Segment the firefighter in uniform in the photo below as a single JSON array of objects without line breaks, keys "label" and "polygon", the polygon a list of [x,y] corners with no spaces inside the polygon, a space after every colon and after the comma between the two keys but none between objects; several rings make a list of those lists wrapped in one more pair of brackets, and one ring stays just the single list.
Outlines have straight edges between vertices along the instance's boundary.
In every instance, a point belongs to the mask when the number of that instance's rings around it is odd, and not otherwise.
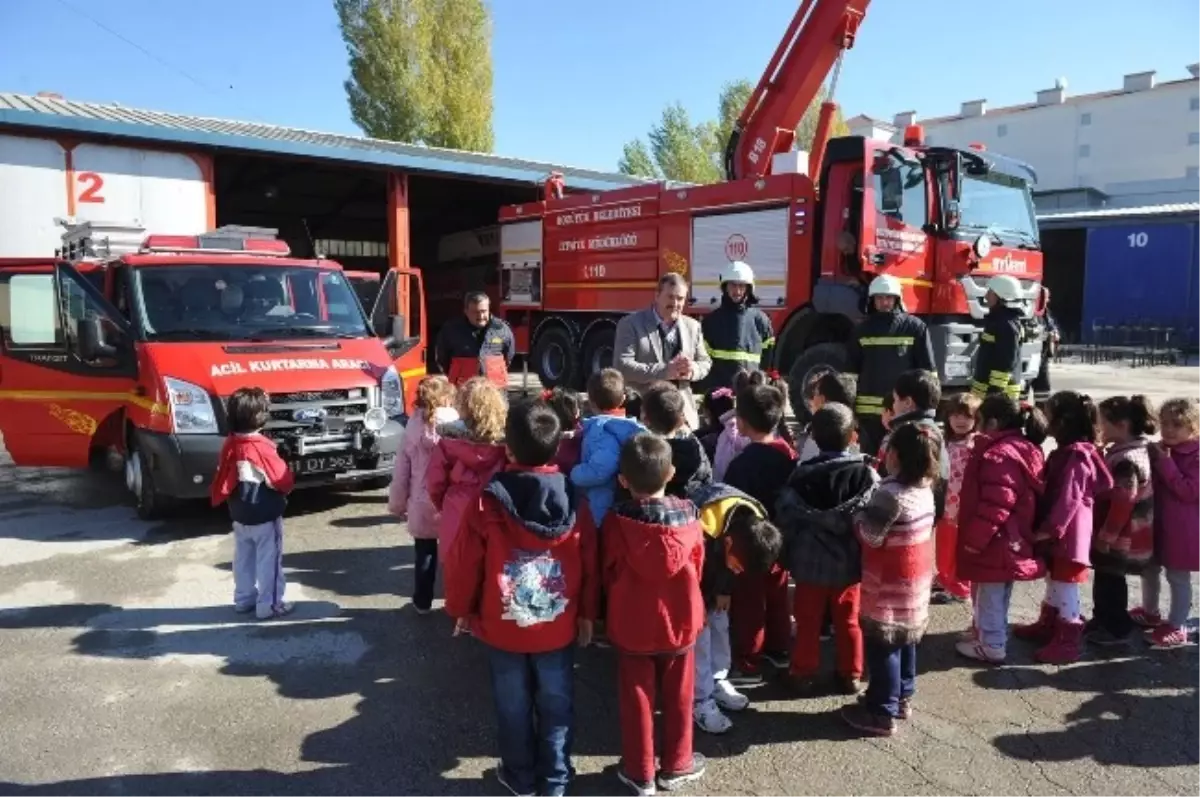
[{"label": "firefighter in uniform", "polygon": [[980,398],[997,391],[1015,399],[1020,399],[1022,385],[1015,373],[1020,363],[1022,329],[1020,321],[1021,313],[1016,305],[1021,299],[1021,288],[1017,279],[1008,275],[995,275],[988,281],[985,300],[990,310],[985,318],[976,357],[971,392]]},{"label": "firefighter in uniform", "polygon": [[889,275],[879,275],[868,286],[869,313],[855,329],[848,344],[846,373],[856,376],[858,381],[855,409],[859,427],[860,451],[875,452],[882,441],[884,431],[882,421],[884,397],[891,394],[898,377],[907,370],[922,369],[937,373],[932,344],[927,327],[923,321],[905,312],[902,302],[902,286],[898,279]]},{"label": "firefighter in uniform", "polygon": [[510,328],[506,323],[490,314],[490,303],[487,295],[481,292],[472,292],[464,297],[464,314],[446,323],[440,331],[435,345],[435,362],[452,384],[459,385],[471,378],[482,375],[502,390],[507,389],[508,368],[514,355],[514,342]]},{"label": "firefighter in uniform", "polygon": [[735,260],[720,272],[719,279],[722,297],[720,306],[702,320],[702,333],[713,363],[706,385],[706,391],[730,386],[738,371],[752,371],[769,366],[775,340],[771,322],[765,313],[756,307],[757,301],[754,291],[754,273],[750,266]]}]

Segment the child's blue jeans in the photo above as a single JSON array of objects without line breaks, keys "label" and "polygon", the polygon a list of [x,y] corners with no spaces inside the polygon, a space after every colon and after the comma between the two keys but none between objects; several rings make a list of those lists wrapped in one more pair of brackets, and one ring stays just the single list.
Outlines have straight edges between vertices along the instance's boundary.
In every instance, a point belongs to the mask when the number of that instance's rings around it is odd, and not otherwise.
[{"label": "child's blue jeans", "polygon": [[564,794],[571,776],[571,747],[573,740],[574,645],[570,645],[560,650],[535,654],[512,653],[494,648],[488,649],[492,686],[496,710],[501,764],[508,784],[517,794]]},{"label": "child's blue jeans", "polygon": [[916,671],[916,644],[898,645],[887,645],[866,635],[864,642],[864,653],[870,681],[864,698],[864,705],[873,713],[898,717],[900,700],[911,698],[915,692]]}]

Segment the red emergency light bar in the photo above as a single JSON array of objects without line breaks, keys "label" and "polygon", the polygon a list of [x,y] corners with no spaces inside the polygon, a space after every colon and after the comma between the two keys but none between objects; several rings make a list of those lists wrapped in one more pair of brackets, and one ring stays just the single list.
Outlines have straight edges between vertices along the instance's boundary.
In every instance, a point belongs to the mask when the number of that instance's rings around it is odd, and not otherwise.
[{"label": "red emergency light bar", "polygon": [[241,238],[220,234],[208,236],[152,235],[145,238],[141,248],[143,252],[243,252],[253,254],[286,257],[291,254],[290,249],[285,241],[275,239]]}]

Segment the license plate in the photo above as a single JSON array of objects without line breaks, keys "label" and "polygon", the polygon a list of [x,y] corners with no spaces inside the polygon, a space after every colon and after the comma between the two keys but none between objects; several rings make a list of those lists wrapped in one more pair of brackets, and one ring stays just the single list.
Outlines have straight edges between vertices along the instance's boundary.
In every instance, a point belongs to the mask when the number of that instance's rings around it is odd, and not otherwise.
[{"label": "license plate", "polygon": [[345,454],[338,455],[327,455],[313,456],[291,461],[288,465],[292,471],[299,475],[306,475],[355,469],[355,459],[353,455]]}]

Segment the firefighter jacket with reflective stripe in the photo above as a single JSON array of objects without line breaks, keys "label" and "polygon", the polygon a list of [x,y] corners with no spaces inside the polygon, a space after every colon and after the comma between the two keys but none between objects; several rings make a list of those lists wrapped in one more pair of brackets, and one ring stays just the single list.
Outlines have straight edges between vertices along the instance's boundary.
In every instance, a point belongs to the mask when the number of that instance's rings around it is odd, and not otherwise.
[{"label": "firefighter jacket with reflective stripe", "polygon": [[774,334],[770,320],[763,311],[745,302],[735,303],[724,295],[720,307],[706,316],[702,322],[703,337],[713,363],[707,383],[716,388],[729,386],[737,372],[757,370],[768,367],[773,353]]},{"label": "firefighter jacket with reflective stripe", "polygon": [[1020,315],[1018,310],[998,304],[989,311],[985,319],[976,356],[971,392],[981,398],[992,392],[1003,393],[1014,399],[1020,399],[1021,383],[1014,375],[1020,363],[1021,333]]},{"label": "firefighter jacket with reflective stripe", "polygon": [[507,368],[513,357],[514,345],[511,331],[506,323],[494,317],[482,328],[470,323],[465,316],[459,316],[444,325],[439,334],[436,345],[435,358],[437,365],[453,384],[458,385],[473,377],[483,375],[498,387],[505,389],[507,385]]},{"label": "firefighter jacket with reflective stripe", "polygon": [[900,310],[889,312],[872,312],[855,328],[847,348],[847,373],[856,375],[858,382],[855,409],[857,415],[882,416],[884,397],[891,394],[900,375],[908,370],[922,369],[937,373],[932,344],[927,327],[923,321]]}]

